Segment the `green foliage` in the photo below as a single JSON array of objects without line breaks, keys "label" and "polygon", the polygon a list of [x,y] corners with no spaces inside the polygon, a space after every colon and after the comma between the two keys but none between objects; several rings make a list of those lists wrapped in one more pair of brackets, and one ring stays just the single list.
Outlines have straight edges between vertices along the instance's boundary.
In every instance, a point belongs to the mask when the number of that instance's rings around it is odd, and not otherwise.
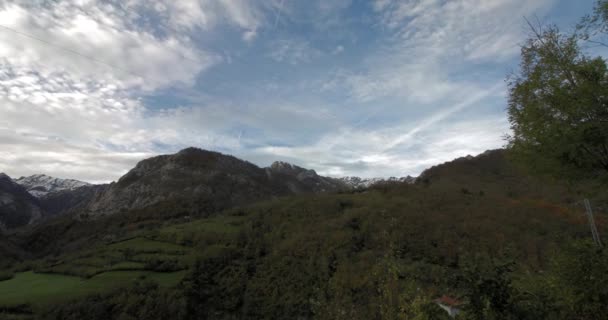
[{"label": "green foliage", "polygon": [[555,294],[554,298],[557,302],[559,309],[563,311],[565,318],[571,318],[592,319],[608,313],[608,279],[608,250],[596,248],[592,242],[576,242],[564,251],[559,253],[553,261],[551,273],[549,277],[549,290]]},{"label": "green foliage", "polygon": [[541,31],[535,31],[535,35],[526,42],[521,51],[522,59],[519,73],[512,76],[509,82],[509,103],[508,112],[513,134],[509,139],[510,147],[537,170],[544,168],[560,174],[584,174],[594,176],[608,172],[608,111],[606,107],[608,96],[608,68],[602,58],[589,59],[580,51],[577,35],[564,35],[555,27],[549,27]]},{"label": "green foliage", "polygon": [[463,265],[461,269],[462,274],[459,283],[462,287],[463,294],[467,301],[463,316],[464,319],[479,320],[520,319],[515,310],[514,291],[511,281],[511,276],[514,264],[511,262],[499,262],[494,259],[484,256],[477,255],[470,258],[467,257],[463,259]]},{"label": "green foliage", "polygon": [[151,319],[149,320],[183,319],[185,314],[185,305],[182,296],[176,291],[163,289],[153,282],[147,281],[136,281],[133,285],[124,290],[114,292],[109,294],[101,295],[95,295],[67,304],[56,307],[48,310],[41,319],[79,319],[97,319],[101,320],[110,319]]}]

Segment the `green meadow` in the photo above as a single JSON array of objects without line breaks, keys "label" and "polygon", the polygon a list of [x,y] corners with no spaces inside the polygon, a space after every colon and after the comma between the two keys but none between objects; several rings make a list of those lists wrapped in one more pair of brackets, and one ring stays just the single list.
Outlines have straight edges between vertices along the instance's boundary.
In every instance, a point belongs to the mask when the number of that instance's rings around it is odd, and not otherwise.
[{"label": "green meadow", "polygon": [[0,282],[0,305],[7,307],[23,305],[29,305],[34,309],[79,298],[91,294],[101,294],[130,285],[138,279],[152,280],[162,287],[170,287],[175,285],[184,277],[185,271],[166,273],[143,271],[116,271],[106,272],[87,279],[59,274],[42,274],[30,271],[16,274],[12,279]]}]

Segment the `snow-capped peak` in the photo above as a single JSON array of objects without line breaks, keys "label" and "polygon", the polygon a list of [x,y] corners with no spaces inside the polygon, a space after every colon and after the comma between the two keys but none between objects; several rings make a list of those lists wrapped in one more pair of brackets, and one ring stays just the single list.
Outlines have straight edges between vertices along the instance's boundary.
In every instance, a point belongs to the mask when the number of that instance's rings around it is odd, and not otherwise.
[{"label": "snow-capped peak", "polygon": [[363,189],[367,188],[376,184],[387,182],[394,182],[407,183],[411,184],[415,182],[416,178],[409,176],[396,178],[398,177],[382,178],[362,178],[354,176],[350,176],[344,177],[338,179],[348,186],[355,189]]},{"label": "snow-capped peak", "polygon": [[91,185],[88,183],[71,179],[62,179],[49,176],[42,174],[38,174],[27,177],[22,177],[14,181],[23,187],[32,195],[39,198],[51,193],[67,190],[73,190],[83,186]]}]

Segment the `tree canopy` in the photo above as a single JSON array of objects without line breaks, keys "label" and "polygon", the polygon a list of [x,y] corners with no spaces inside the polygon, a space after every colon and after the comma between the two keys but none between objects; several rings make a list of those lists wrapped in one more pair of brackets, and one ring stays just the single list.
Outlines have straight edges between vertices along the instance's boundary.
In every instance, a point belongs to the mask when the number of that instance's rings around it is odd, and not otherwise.
[{"label": "tree canopy", "polygon": [[[513,133],[509,138],[509,145],[514,152],[524,158],[537,169],[549,169],[560,174],[582,174],[595,176],[608,173],[608,70],[605,60],[601,57],[588,57],[581,49],[580,42],[589,37],[590,30],[602,30],[598,21],[606,21],[601,18],[594,19],[590,16],[582,20],[586,25],[586,33],[574,32],[570,34],[563,34],[556,26],[542,27],[534,27],[531,23],[532,35],[521,48],[521,62],[519,70],[509,78],[509,96],[508,113]],[[598,5],[597,10],[608,7]]]}]

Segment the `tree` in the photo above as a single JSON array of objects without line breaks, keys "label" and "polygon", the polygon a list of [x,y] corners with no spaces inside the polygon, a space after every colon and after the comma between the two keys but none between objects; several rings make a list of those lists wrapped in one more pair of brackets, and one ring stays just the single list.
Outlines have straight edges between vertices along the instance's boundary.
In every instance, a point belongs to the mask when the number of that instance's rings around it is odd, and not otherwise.
[{"label": "tree", "polygon": [[546,168],[561,175],[585,173],[594,176],[608,173],[608,69],[604,60],[600,57],[590,58],[584,55],[579,46],[581,36],[576,33],[569,35],[562,34],[556,26],[544,27],[535,27],[530,24],[533,34],[522,47],[520,70],[509,78],[509,97],[508,114],[513,133],[508,139],[509,145],[513,151],[536,169]]},{"label": "tree", "polygon": [[465,257],[461,267],[462,273],[458,279],[462,290],[467,301],[462,318],[474,320],[484,320],[499,319],[503,320],[512,319],[522,319],[517,314],[516,306],[514,297],[515,293],[512,285],[511,274],[513,271],[514,263],[510,261],[506,262],[501,262],[489,257],[480,255],[469,257]]},{"label": "tree", "polygon": [[608,307],[606,303],[608,299],[608,253],[607,249],[597,248],[591,241],[576,241],[566,248],[553,259],[550,274],[550,286],[547,291],[553,294],[564,319],[598,319],[608,314]]}]

